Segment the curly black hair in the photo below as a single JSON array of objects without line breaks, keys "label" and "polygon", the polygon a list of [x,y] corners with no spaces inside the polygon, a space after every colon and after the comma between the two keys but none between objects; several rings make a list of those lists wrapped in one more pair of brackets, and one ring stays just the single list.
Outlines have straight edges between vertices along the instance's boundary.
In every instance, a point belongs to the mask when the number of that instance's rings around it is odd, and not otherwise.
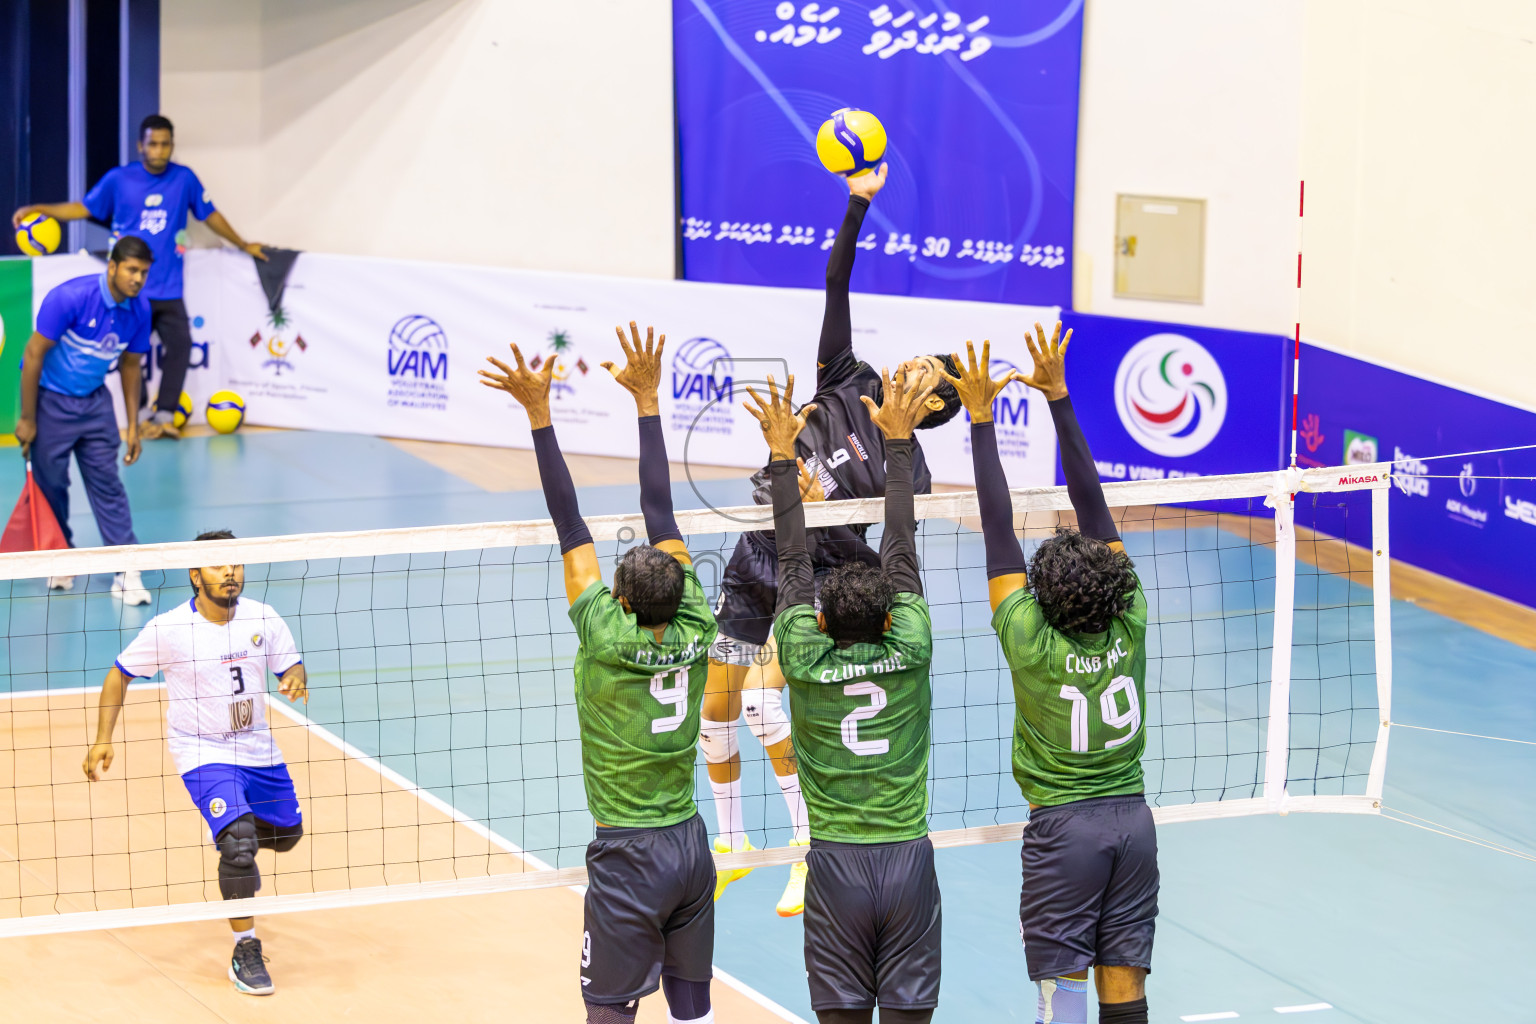
[{"label": "curly black hair", "polygon": [[655,627],[668,623],[677,612],[683,596],[684,574],[680,563],[673,556],[650,545],[638,545],[624,553],[615,570],[613,596],[626,598],[639,626]]},{"label": "curly black hair", "polygon": [[1108,629],[1111,621],[1129,610],[1137,584],[1132,561],[1123,551],[1114,551],[1103,541],[1087,538],[1073,529],[1057,528],[1056,535],[1040,545],[1030,562],[1028,570],[1029,584],[1048,623],[1057,630],[1066,633],[1099,633]]},{"label": "curly black hair", "polygon": [[886,618],[890,611],[896,593],[894,583],[883,569],[857,561],[839,566],[826,575],[820,590],[820,610],[826,621],[826,632],[840,648],[857,643],[881,644],[884,638]]}]

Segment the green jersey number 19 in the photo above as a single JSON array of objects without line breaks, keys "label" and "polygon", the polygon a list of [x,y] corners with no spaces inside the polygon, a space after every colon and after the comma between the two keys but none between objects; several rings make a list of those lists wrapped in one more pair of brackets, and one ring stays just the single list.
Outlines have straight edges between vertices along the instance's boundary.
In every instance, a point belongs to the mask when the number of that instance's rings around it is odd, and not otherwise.
[{"label": "green jersey number 19", "polygon": [[[1134,678],[1122,674],[1111,681],[1111,686],[1099,696],[1101,722],[1110,729],[1129,729],[1124,735],[1106,740],[1102,748],[1108,750],[1127,742],[1136,736],[1142,725],[1141,711]],[[1063,684],[1059,696],[1072,702],[1071,735],[1071,751],[1085,753],[1089,751],[1089,723],[1090,703],[1088,697],[1075,687]],[[1116,694],[1124,693],[1128,706],[1124,712],[1119,711]]]}]

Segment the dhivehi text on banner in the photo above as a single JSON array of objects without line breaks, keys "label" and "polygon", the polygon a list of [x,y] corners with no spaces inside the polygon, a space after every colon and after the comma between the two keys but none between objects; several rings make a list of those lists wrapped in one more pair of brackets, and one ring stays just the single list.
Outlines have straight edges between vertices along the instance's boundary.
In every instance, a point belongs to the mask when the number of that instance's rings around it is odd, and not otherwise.
[{"label": "dhivehi text on banner", "polygon": [[690,280],[797,287],[818,287],[847,193],[845,182],[821,168],[812,143],[818,127],[838,108],[859,107],[879,116],[889,135],[890,178],[869,213],[853,278],[854,290],[932,297],[1065,306],[1070,302],[1074,182],[1083,0],[917,0],[913,2],[776,2],[772,0],[674,0],[674,59],[679,137],[684,276]]},{"label": "dhivehi text on banner", "polygon": [[[809,401],[814,390],[816,349],[824,299],[822,292],[577,275],[303,253],[294,265],[277,308],[270,308],[250,258],[232,251],[195,250],[187,255],[189,309],[200,310],[219,383],[243,395],[250,424],[521,448],[532,447],[527,417],[507,394],[482,386],[476,374],[490,354],[510,361],[509,343],[515,341],[533,366],[556,360],[551,415],[567,452],[633,457],[638,454],[633,402],[599,364],[624,360],[613,328],[633,320],[667,335],[661,401],[672,460],[755,469],[767,459],[759,428],[742,407],[746,385],[796,374],[798,401]],[[962,348],[967,337],[994,339],[994,370],[1029,363],[1022,339],[1027,325],[1057,316],[1051,308],[857,294],[852,297],[855,353],[878,369],[918,355]],[[1043,398],[1014,383],[996,402],[1004,464],[1015,487],[1051,484],[1056,440]],[[936,482],[966,484],[972,480],[966,417],[919,435]]]}]

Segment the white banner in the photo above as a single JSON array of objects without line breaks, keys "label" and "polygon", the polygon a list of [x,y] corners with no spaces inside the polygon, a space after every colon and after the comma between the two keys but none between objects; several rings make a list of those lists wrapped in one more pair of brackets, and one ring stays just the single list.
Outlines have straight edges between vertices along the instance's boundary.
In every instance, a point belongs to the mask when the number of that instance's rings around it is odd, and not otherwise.
[{"label": "white banner", "polygon": [[[230,250],[196,250],[187,259],[189,312],[203,320],[193,338],[207,342],[210,377],[243,396],[251,424],[522,448],[532,447],[526,416],[507,395],[481,385],[476,374],[490,354],[509,361],[508,342],[516,342],[529,360],[557,360],[553,411],[564,451],[630,457],[638,454],[631,399],[598,364],[623,360],[613,328],[632,319],[666,334],[668,370],[661,396],[672,459],[753,469],[765,459],[756,425],[741,407],[744,383],[796,373],[798,401],[812,397],[823,299],[821,292],[590,276],[312,254],[298,257],[277,315],[270,314],[251,259]],[[1036,321],[1054,321],[1057,309],[854,294],[851,302],[856,354],[878,368],[920,354],[962,349],[966,338],[993,338],[995,370],[1005,361],[1028,367],[1023,332]],[[1055,448],[1049,413],[1042,397],[1015,383],[997,401],[999,440],[1012,486],[1053,484]],[[936,482],[972,483],[964,414],[949,424],[919,435]]]}]

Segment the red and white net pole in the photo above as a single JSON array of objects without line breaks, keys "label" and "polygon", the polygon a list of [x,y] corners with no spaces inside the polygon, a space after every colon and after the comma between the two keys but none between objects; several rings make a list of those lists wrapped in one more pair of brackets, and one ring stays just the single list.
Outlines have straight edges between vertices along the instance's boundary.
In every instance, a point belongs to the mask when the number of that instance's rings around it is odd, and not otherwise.
[{"label": "red and white net pole", "polygon": [[1305,185],[1304,180],[1300,182],[1298,211],[1296,289],[1293,357],[1292,424],[1290,447],[1290,467],[1295,468],[1297,464],[1298,416],[1299,402],[1300,324],[1300,309],[1302,278],[1302,246],[1304,215],[1304,201]]}]

